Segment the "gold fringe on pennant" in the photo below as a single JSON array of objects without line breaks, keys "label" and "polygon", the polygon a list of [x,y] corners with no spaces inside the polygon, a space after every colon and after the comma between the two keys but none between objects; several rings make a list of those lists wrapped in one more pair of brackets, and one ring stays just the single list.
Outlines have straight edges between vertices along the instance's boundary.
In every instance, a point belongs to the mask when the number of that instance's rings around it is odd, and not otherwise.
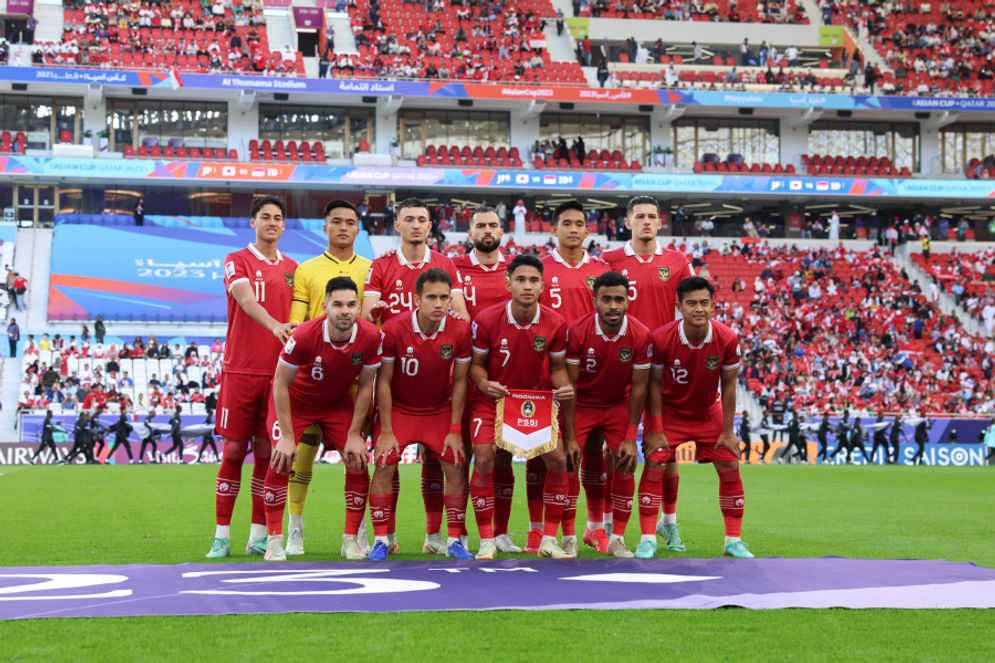
[{"label": "gold fringe on pennant", "polygon": [[518,457],[528,460],[552,451],[557,447],[560,433],[559,428],[558,414],[559,406],[557,401],[552,400],[551,431],[551,440],[541,445],[528,450],[519,447],[503,438],[503,421],[505,402],[505,398],[503,397],[497,401],[495,419],[495,442],[498,447],[509,452]]}]

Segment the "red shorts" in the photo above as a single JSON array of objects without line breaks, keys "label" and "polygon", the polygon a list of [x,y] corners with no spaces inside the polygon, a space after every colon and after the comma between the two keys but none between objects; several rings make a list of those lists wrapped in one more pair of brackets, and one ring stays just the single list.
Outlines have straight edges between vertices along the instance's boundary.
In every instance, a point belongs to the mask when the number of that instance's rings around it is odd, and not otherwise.
[{"label": "red shorts", "polygon": [[736,461],[740,459],[725,447],[714,448],[723,427],[723,415],[721,407],[715,407],[703,416],[690,417],[676,413],[664,413],[663,418],[664,433],[667,438],[670,449],[666,451],[661,449],[651,455],[648,460],[663,464],[669,462],[674,458],[677,446],[694,441],[696,448],[696,458],[698,462],[727,461]]},{"label": "red shorts", "polygon": [[496,404],[493,400],[489,404],[482,401],[478,401],[474,403],[470,409],[470,420],[469,425],[470,431],[470,439],[474,445],[495,445],[495,430]]},{"label": "red shorts", "polygon": [[[295,408],[291,402],[291,417],[294,430],[293,437],[295,444],[299,444],[301,437],[308,428],[313,425],[318,427],[322,436],[322,440],[326,447],[332,446],[343,454],[347,435],[352,422],[354,408],[351,397],[346,397],[318,412]],[[277,423],[275,407],[271,398],[267,423],[268,436],[274,447],[279,441],[281,432]]]},{"label": "red shorts", "polygon": [[616,451],[623,440],[629,417],[629,402],[623,404],[609,407],[596,408],[582,405],[578,405],[575,411],[574,425],[575,435],[579,446],[583,449],[587,439],[592,433],[602,433],[609,448]]},{"label": "red shorts", "polygon": [[[455,463],[456,459],[452,451],[447,449],[443,455],[444,438],[448,435],[451,421],[451,410],[428,414],[414,414],[403,412],[393,407],[391,414],[391,420],[393,432],[401,449],[411,444],[421,443],[428,454],[433,454],[448,463]],[[374,445],[380,436],[381,428],[379,416],[374,416],[373,431]],[[381,462],[392,465],[399,463],[399,455],[393,451]]]},{"label": "red shorts", "polygon": [[271,400],[272,376],[242,374],[238,373],[225,373],[222,378],[217,408],[214,434],[227,440],[240,441],[247,441],[254,437],[265,439],[269,438],[267,422],[268,404]]}]

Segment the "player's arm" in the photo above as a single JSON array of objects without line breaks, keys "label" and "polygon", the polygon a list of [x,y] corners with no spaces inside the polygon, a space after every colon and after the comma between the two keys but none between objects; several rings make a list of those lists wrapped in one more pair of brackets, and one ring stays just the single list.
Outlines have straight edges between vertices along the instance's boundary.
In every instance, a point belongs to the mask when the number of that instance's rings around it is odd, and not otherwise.
[{"label": "player's arm", "polygon": [[721,446],[725,447],[738,457],[740,453],[740,446],[734,430],[734,421],[736,413],[736,386],[739,370],[738,366],[734,368],[722,370],[720,386],[723,415],[723,429],[718,438],[715,446],[715,450]]},{"label": "player's arm", "polygon": [[297,367],[280,360],[277,365],[273,380],[273,398],[279,432],[279,439],[272,452],[270,466],[278,473],[288,473],[292,467],[296,457],[297,446],[293,434],[292,413],[289,392],[289,387],[297,373]]},{"label": "player's arm", "polygon": [[380,435],[377,440],[374,452],[374,462],[378,463],[389,455],[392,450],[399,452],[399,446],[392,430],[392,421],[391,417],[392,401],[391,385],[394,371],[394,360],[384,360],[381,365],[376,383],[376,402],[380,425]]},{"label": "player's arm", "polygon": [[[572,471],[578,471],[581,453],[573,432],[573,409],[575,393],[575,389],[568,373],[564,352],[554,354],[550,353],[549,359],[550,367],[550,381],[554,388],[553,398],[560,403],[561,407],[567,407],[564,411],[565,428],[564,435],[564,450],[567,459],[568,469]],[[567,436],[568,429],[571,436],[571,444],[568,445]],[[569,423],[565,422],[569,416]]]},{"label": "player's arm", "polygon": [[[576,403],[573,398],[559,403],[562,411],[564,450],[567,456],[568,462],[572,463],[580,454],[580,449],[576,438],[575,425]],[[576,393],[576,386],[579,379],[579,364],[568,360],[565,364],[567,376]],[[577,469],[572,466],[571,470]]]},{"label": "player's arm", "polygon": [[451,297],[451,310],[458,314],[458,317],[467,322],[470,322],[470,317],[463,294],[461,293],[453,293]]},{"label": "player's arm", "polygon": [[289,339],[297,323],[279,322],[269,314],[262,305],[257,302],[251,285],[247,280],[241,280],[232,284],[230,293],[239,305],[253,320],[273,334],[283,343]]},{"label": "player's arm", "polygon": [[299,265],[294,276],[294,288],[292,298],[290,313],[290,323],[299,323],[303,322],[307,319],[310,305],[309,286],[302,269]]},{"label": "player's arm", "polygon": [[364,293],[361,317],[366,320],[375,323],[382,315],[384,311],[388,306],[386,302],[382,301],[381,297],[379,293]]},{"label": "player's arm", "polygon": [[496,400],[507,396],[509,392],[506,387],[496,381],[489,380],[486,365],[488,355],[487,351],[481,351],[474,347],[472,363],[470,370],[470,378],[479,391]]},{"label": "player's arm", "polygon": [[444,441],[443,453],[447,447],[453,450],[457,463],[463,462],[464,458],[462,432],[462,420],[466,402],[467,384],[471,363],[470,361],[454,362],[453,371],[453,383],[452,408],[450,430]]},{"label": "player's arm", "polygon": [[364,366],[359,376],[354,405],[354,415],[346,438],[344,463],[348,466],[357,469],[361,469],[367,465],[367,450],[362,431],[364,423],[372,401],[374,386],[377,370],[377,366]]},{"label": "player's arm", "polygon": [[649,403],[648,416],[644,432],[643,452],[645,457],[648,457],[660,449],[669,450],[669,444],[662,430],[662,385],[664,366],[653,364],[649,373],[647,398]]},{"label": "player's arm", "polygon": [[633,369],[630,393],[630,406],[626,431],[619,448],[617,467],[623,472],[631,473],[635,471],[638,458],[636,446],[636,440],[640,420],[644,411],[650,372],[649,368]]}]

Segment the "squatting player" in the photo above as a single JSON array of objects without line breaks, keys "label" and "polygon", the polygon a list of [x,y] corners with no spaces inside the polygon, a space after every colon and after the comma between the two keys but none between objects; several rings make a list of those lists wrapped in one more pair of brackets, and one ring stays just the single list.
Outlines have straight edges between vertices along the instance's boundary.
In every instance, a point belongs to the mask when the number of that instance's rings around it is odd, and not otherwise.
[{"label": "squatting player", "polygon": [[606,272],[595,279],[593,286],[596,312],[586,315],[569,326],[567,332],[567,369],[576,390],[576,407],[569,401],[564,406],[564,446],[578,453],[577,440],[598,439],[597,457],[601,457],[600,442],[603,435],[613,456],[615,470],[611,495],[613,515],[610,539],[601,520],[602,502],[589,507],[589,519],[583,540],[600,552],[627,559],[634,555],[624,544],[624,533],[631,513],[634,490],[634,473],[637,461],[636,441],[639,423],[644,412],[651,357],[650,332],[641,322],[627,315],[629,281],[618,272]]},{"label": "squatting player", "polygon": [[401,449],[409,444],[420,443],[440,459],[445,476],[444,498],[448,519],[447,555],[459,559],[474,559],[461,538],[464,531],[468,493],[462,464],[465,459],[461,432],[471,355],[470,325],[449,315],[452,281],[444,270],[433,268],[421,273],[416,282],[415,309],[392,318],[383,328],[382,364],[376,387],[377,416],[374,422],[375,466],[369,501],[376,542],[367,558],[378,560],[387,559],[391,546],[387,536],[393,508],[392,484]]},{"label": "squatting player", "polygon": [[[301,324],[284,346],[273,378],[272,403],[268,426],[274,447],[264,486],[268,537],[265,558],[268,562],[286,560],[282,534],[283,516],[290,470],[295,459],[298,442],[309,425],[318,424],[324,440],[338,449],[346,465],[345,492],[346,519],[341,554],[351,560],[366,558],[357,541],[359,525],[364,516],[369,486],[366,445],[362,429],[372,401],[374,382],[380,362],[381,332],[371,323],[359,319],[358,287],[349,277],[336,277],[327,282],[324,308],[326,315]],[[350,391],[358,378],[355,400]]]},{"label": "squatting player", "polygon": [[[290,312],[290,322],[299,323],[322,316],[327,284],[330,279],[340,276],[348,277],[356,283],[360,302],[363,296],[363,287],[371,264],[370,260],[355,253],[354,244],[359,231],[359,215],[353,204],[343,199],[334,199],[325,206],[323,230],[328,238],[328,248],[319,255],[300,264],[295,274],[293,299]],[[304,555],[303,511],[313,471],[314,461],[321,443],[320,431],[317,426],[312,426],[301,437],[296,459],[289,478],[288,499],[289,523],[286,550],[287,555]],[[360,542],[364,539],[360,529]]]},{"label": "squatting player", "polygon": [[[684,252],[663,248],[656,239],[662,223],[658,201],[650,196],[636,196],[628,201],[625,224],[632,234],[632,239],[620,248],[604,253],[603,257],[613,270],[622,274],[630,280],[630,302],[627,314],[643,323],[651,331],[674,320],[676,316],[677,285],[682,279],[695,275],[691,264]],[[657,527],[659,534],[665,538],[669,551],[684,551],[676,519],[676,506],[679,484],[678,464],[675,460],[667,464],[663,482],[662,515]],[[606,513],[605,520],[609,522],[611,515]]]},{"label": "squatting player", "polygon": [[223,452],[216,482],[216,531],[207,558],[222,558],[230,555],[230,524],[235,501],[240,487],[243,464],[248,449],[249,439],[253,439],[252,506],[250,532],[246,552],[262,554],[266,551],[266,533],[263,486],[270,458],[270,446],[266,429],[267,409],[273,375],[281,345],[289,339],[295,325],[288,323],[296,262],[279,252],[277,244],[285,228],[286,207],[282,200],[269,196],[255,198],[251,208],[251,224],[257,237],[247,248],[228,254],[224,261],[224,280],[227,296],[228,325],[214,435],[224,438]]},{"label": "squatting player", "polygon": [[[431,220],[428,208],[419,198],[409,198],[398,204],[395,227],[401,238],[400,247],[375,259],[368,275],[364,293],[362,317],[373,322],[381,321],[385,323],[394,317],[415,308],[414,300],[416,279],[429,268],[441,268],[449,274],[453,284],[451,308],[464,319],[468,319],[459,273],[450,259],[428,248],[427,242],[431,229]],[[422,551],[441,555],[446,553],[446,544],[440,534],[444,505],[442,467],[431,453],[425,453],[422,465],[422,488],[426,514],[426,538]],[[393,538],[394,526],[392,521],[388,530]],[[395,482],[394,507],[397,499]]]},{"label": "squatting player", "polygon": [[[511,295],[510,302],[493,306],[480,313],[472,324],[473,352],[471,378],[475,386],[471,404],[471,429],[475,458],[470,490],[481,541],[477,559],[494,559],[497,551],[494,528],[494,489],[493,474],[496,454],[508,454],[495,449],[496,400],[509,395],[509,389],[553,390],[553,398],[562,402],[573,398],[574,392],[565,365],[565,323],[563,317],[538,302],[543,286],[543,265],[536,257],[519,255],[508,264],[507,288]],[[543,455],[547,470],[543,499],[545,511],[539,554],[544,557],[571,558],[557,543],[556,537],[567,500],[566,460],[561,439],[555,448]]]},{"label": "squatting player", "polygon": [[651,337],[653,355],[649,389],[649,418],[644,449],[646,462],[639,488],[639,503],[641,539],[634,556],[649,559],[657,554],[656,519],[662,497],[663,465],[674,460],[676,446],[695,441],[698,462],[713,462],[719,478],[719,505],[724,518],[726,535],[723,554],[739,558],[753,558],[740,536],[744,504],[744,494],[739,469],[739,444],[734,431],[736,408],[736,384],[740,360],[740,345],[736,333],[726,325],[710,319],[714,309],[714,285],[700,277],[691,277],[680,281],[677,291],[679,311],[684,317],[655,330]]},{"label": "squatting player", "polygon": [[[595,278],[610,270],[609,266],[599,258],[592,258],[582,246],[589,233],[583,206],[575,200],[568,200],[559,204],[553,214],[552,230],[557,239],[557,246],[543,260],[545,286],[539,301],[557,312],[570,324],[592,312],[592,289]],[[576,508],[581,482],[578,477],[579,464],[587,498],[588,521],[601,522],[603,517],[601,510],[594,516],[593,509],[603,509],[605,485],[605,468],[602,454],[604,438],[597,436],[579,441],[583,445],[583,463],[579,463],[581,452],[570,447],[576,440],[564,441],[568,462],[568,491],[569,501],[562,520],[564,550],[576,557],[577,551],[577,539],[575,533]],[[527,483],[530,529],[525,552],[536,552],[541,537],[542,503],[541,498],[545,469],[541,458],[533,458],[527,465]],[[602,548],[608,546],[606,536]]]}]

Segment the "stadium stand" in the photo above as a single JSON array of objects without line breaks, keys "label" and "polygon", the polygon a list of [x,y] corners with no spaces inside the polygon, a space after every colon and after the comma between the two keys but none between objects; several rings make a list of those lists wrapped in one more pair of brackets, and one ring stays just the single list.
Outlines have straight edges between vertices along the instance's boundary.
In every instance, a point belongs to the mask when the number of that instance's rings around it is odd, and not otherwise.
[{"label": "stadium stand", "polygon": [[659,19],[681,21],[764,23],[784,23],[809,24],[804,8],[794,0],[770,0],[766,2],[738,4],[735,0],[708,0],[701,2],[697,0],[693,3],[664,0],[660,2],[634,2],[630,0],[599,0],[595,2],[581,3],[578,16],[584,17],[640,19],[645,20]]},{"label": "stadium stand", "polygon": [[80,8],[76,3],[64,3],[64,25],[61,43],[36,42],[33,59],[37,64],[56,65],[75,65],[129,68],[151,68],[203,73],[229,72],[305,76],[302,54],[286,47],[282,50],[270,50],[262,4],[251,0],[216,0],[204,3],[182,0],[168,5],[132,3],[118,0],[114,2],[88,2]]},{"label": "stadium stand", "polygon": [[702,160],[694,163],[693,167],[694,173],[725,173],[796,174],[795,164],[746,163],[741,154],[729,154],[725,160],[720,160],[719,154],[707,153],[702,156]]},{"label": "stadium stand", "polygon": [[960,252],[955,249],[948,253],[932,253],[928,259],[921,253],[912,253],[910,258],[935,279],[940,289],[950,293],[964,311],[984,324],[987,335],[991,337],[995,331],[995,269],[995,249],[989,249],[979,252]]},{"label": "stadium stand", "polygon": [[523,163],[518,148],[503,146],[496,147],[492,145],[485,148],[479,145],[472,148],[468,146],[430,145],[426,147],[425,154],[417,156],[417,166],[423,166],[430,165],[435,166],[460,165],[498,167],[522,167]]},{"label": "stadium stand", "polygon": [[830,175],[862,175],[900,177],[908,177],[912,174],[907,167],[896,169],[887,156],[870,156],[814,155],[802,154],[801,159],[807,174],[815,176]]}]

